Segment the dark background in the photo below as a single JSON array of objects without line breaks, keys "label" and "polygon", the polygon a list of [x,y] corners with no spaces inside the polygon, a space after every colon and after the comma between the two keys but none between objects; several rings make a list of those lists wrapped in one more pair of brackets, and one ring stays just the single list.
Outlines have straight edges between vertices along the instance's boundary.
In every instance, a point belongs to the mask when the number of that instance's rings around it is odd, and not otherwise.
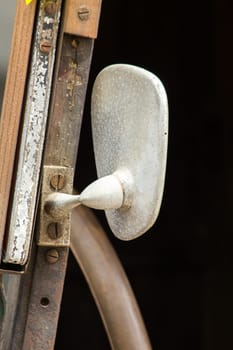
[{"label": "dark background", "polygon": [[[233,171],[232,152],[233,141],[232,134],[233,125],[232,100],[233,70],[233,14],[231,1],[221,0],[171,1],[167,0],[142,2],[137,0],[103,0],[99,34],[95,47],[77,166],[77,186],[80,190],[96,178],[91,140],[89,106],[91,88],[95,77],[102,68],[113,63],[129,63],[144,67],[157,75],[164,83],[169,99],[170,120],[169,148],[165,191],[159,219],[153,228],[143,237],[131,242],[120,242],[112,236],[102,214],[98,215],[124,266],[140,306],[154,349],[165,350],[175,349],[216,350],[233,348],[233,222],[232,218],[233,200],[232,175]],[[72,256],[70,256],[59,325],[56,349],[110,349],[98,312],[82,274]]]}]

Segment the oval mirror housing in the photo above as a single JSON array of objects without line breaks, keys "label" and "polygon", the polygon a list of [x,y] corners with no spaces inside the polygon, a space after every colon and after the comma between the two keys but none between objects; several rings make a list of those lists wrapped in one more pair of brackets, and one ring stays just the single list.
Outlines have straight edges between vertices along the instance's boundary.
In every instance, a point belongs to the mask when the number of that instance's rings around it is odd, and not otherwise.
[{"label": "oval mirror housing", "polygon": [[108,67],[101,71],[97,77],[93,89],[91,107],[93,142],[98,178],[120,172],[130,174],[130,185],[132,191],[129,204],[118,209],[112,209],[104,210],[110,227],[115,236],[123,240],[131,240],[143,234],[154,224],[160,209],[164,186],[167,154],[168,130],[168,106],[166,92],[160,80],[153,74],[141,68],[129,65],[117,64]]}]

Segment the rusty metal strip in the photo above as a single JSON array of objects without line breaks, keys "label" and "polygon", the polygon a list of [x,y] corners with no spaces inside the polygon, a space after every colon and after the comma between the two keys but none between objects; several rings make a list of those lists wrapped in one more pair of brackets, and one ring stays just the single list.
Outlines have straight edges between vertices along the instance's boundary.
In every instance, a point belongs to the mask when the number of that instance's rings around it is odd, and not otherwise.
[{"label": "rusty metal strip", "polygon": [[52,12],[48,9],[46,0],[41,0],[35,36],[35,41],[32,56],[29,84],[27,95],[20,149],[19,154],[18,168],[15,187],[10,221],[8,238],[3,261],[6,263],[11,263],[24,265],[28,258],[33,227],[35,209],[36,205],[39,178],[46,126],[52,81],[58,29],[61,10],[61,0],[54,2],[55,6]]},{"label": "rusty metal strip", "polygon": [[[89,39],[75,37],[70,35],[64,35],[62,51],[59,69],[55,84],[55,89],[50,118],[49,120],[44,159],[44,164],[57,165],[65,165],[71,168],[75,166],[78,142],[84,105],[85,95],[87,86],[93,46],[93,40]],[[26,323],[23,350],[36,349],[53,349],[55,340],[61,300],[66,269],[66,264],[69,248],[47,248],[39,246],[37,251],[31,291],[29,299],[28,312]],[[67,89],[73,83],[73,88],[72,97],[67,93]],[[56,147],[59,147],[56,153]]]},{"label": "rusty metal strip", "polygon": [[63,42],[61,59],[54,94],[54,102],[52,108],[52,112],[50,115],[45,148],[44,161],[44,165],[53,165],[71,167],[75,168],[77,151],[79,140],[86,89],[88,82],[89,72],[91,61],[94,40],[65,34]]},{"label": "rusty metal strip", "polygon": [[54,253],[54,249],[51,249],[40,247],[37,253],[36,262],[36,267],[34,271],[30,298],[25,331],[24,340],[22,348],[24,350],[37,349],[35,350],[53,349],[55,341],[57,325],[59,315],[61,298],[62,298],[63,285],[65,276],[67,260],[69,248],[59,248],[58,254]]}]

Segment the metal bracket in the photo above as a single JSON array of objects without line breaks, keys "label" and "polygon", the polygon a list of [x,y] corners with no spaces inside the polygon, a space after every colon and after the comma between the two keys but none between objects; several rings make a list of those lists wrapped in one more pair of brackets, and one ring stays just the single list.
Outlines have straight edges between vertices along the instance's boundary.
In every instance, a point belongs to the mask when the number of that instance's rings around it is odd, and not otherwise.
[{"label": "metal bracket", "polygon": [[66,215],[61,218],[55,220],[51,216],[46,213],[44,206],[46,198],[49,194],[62,191],[64,193],[72,194],[73,188],[73,175],[74,173],[73,168],[60,166],[44,166],[43,170],[42,185],[41,197],[40,212],[40,223],[37,240],[37,244],[41,246],[48,246],[65,247],[70,245],[70,235],[71,213],[67,213]]}]

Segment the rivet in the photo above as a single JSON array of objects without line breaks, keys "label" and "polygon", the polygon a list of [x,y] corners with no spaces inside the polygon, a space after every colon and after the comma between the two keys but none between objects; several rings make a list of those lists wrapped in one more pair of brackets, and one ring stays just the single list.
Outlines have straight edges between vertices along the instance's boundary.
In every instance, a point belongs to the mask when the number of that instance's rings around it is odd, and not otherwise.
[{"label": "rivet", "polygon": [[45,54],[49,54],[51,50],[52,46],[51,42],[47,40],[42,40],[40,43],[40,44],[39,48],[41,52]]},{"label": "rivet", "polygon": [[55,174],[57,175],[53,175],[50,180],[50,184],[53,189],[57,191],[63,189],[65,184],[65,179],[63,175],[61,174]]},{"label": "rivet", "polygon": [[60,223],[59,223],[53,222],[55,223],[50,223],[47,228],[47,232],[49,237],[54,240],[55,240],[61,237],[62,235],[62,228]]},{"label": "rivet", "polygon": [[53,264],[57,262],[59,258],[59,254],[57,250],[55,249],[49,249],[46,254],[46,260],[49,264]]},{"label": "rivet", "polygon": [[85,6],[80,6],[77,12],[77,14],[79,18],[81,21],[85,21],[89,19],[90,12],[88,8]]}]

